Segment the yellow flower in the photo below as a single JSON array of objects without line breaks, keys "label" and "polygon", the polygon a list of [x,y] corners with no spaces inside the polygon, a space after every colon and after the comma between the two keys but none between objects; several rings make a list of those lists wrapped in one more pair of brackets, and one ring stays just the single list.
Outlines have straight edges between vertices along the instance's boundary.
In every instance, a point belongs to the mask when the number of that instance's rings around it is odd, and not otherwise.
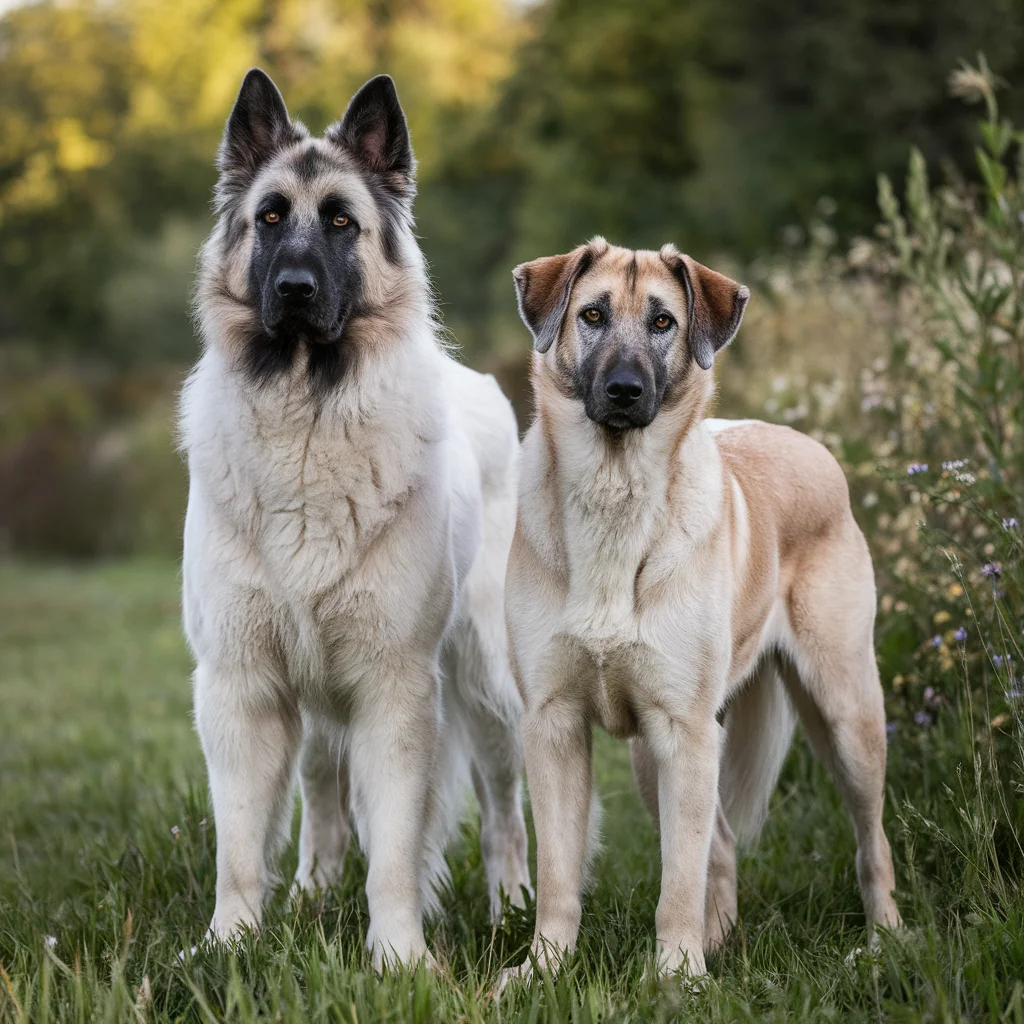
[{"label": "yellow flower", "polygon": [[951,617],[949,613],[945,610],[941,610],[934,615],[933,620],[934,624],[940,624],[949,621]]},{"label": "yellow flower", "polygon": [[955,599],[961,597],[964,593],[963,588],[960,583],[952,583],[947,590],[947,597],[950,599]]}]

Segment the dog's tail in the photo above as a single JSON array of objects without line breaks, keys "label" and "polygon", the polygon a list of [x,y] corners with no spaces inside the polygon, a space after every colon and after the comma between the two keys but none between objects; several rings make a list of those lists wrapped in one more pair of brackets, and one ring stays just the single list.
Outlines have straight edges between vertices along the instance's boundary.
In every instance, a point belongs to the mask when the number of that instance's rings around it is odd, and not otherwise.
[{"label": "dog's tail", "polygon": [[796,722],[795,712],[773,659],[767,659],[730,706],[725,722],[726,734],[719,783],[720,801],[728,822],[740,843],[756,840],[767,814],[769,802],[791,742]]}]

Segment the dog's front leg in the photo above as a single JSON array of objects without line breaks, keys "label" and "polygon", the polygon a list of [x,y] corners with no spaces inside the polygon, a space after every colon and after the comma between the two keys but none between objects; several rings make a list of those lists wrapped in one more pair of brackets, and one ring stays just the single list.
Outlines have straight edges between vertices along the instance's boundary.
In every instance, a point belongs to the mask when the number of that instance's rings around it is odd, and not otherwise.
[{"label": "dog's front leg", "polygon": [[217,837],[216,903],[209,934],[220,941],[232,939],[246,929],[260,927],[262,905],[271,876],[269,867],[274,853],[286,838],[293,766],[301,737],[301,723],[298,712],[284,697],[284,687],[270,671],[253,667],[218,670],[201,661],[195,673],[195,717],[207,764]]},{"label": "dog's front leg", "polygon": [[588,850],[592,785],[591,726],[582,706],[565,698],[556,697],[547,700],[524,716],[524,742],[529,788],[537,841],[537,915],[532,952],[540,964],[556,968],[563,957],[575,949],[581,916],[581,893]]},{"label": "dog's front leg", "polygon": [[439,727],[439,679],[436,665],[418,665],[400,670],[388,678],[366,678],[365,693],[350,725],[349,757],[350,781],[359,839],[368,861],[366,888],[370,919],[367,941],[375,970],[381,970],[386,962],[411,965],[428,955],[422,927],[423,909],[424,838],[437,788]]},{"label": "dog's front leg", "polygon": [[681,970],[694,976],[705,974],[703,940],[707,873],[716,812],[720,729],[712,714],[679,718],[659,713],[646,734],[658,766],[658,797],[662,858],[662,887],[656,915],[658,970],[666,974]]}]

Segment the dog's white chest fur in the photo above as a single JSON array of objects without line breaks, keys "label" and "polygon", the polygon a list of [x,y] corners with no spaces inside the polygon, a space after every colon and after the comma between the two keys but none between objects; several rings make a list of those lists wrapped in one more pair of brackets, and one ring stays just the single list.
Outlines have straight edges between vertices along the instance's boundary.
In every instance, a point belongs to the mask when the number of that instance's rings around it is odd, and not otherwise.
[{"label": "dog's white chest fur", "polygon": [[[680,589],[706,578],[704,536],[712,524],[721,500],[721,478],[716,459],[711,462],[711,471],[693,474],[687,489],[694,511],[692,544],[682,543],[676,533],[668,544],[666,495],[670,484],[664,463],[642,459],[627,451],[621,457],[602,462],[597,471],[575,474],[566,465],[560,499],[565,512],[563,540],[569,587],[557,631],[562,643],[573,650],[577,669],[589,684],[598,720],[612,734],[631,734],[638,705],[667,700],[656,681],[670,681],[683,701],[700,680],[680,678],[680,666],[700,665],[710,648],[721,646],[722,614],[715,601],[699,600],[675,602],[668,617],[663,601],[650,602],[649,597],[667,588]],[[694,448],[710,442],[701,435],[693,441]]]},{"label": "dog's white chest fur", "polygon": [[[323,681],[347,628],[358,630],[379,613],[373,606],[379,600],[365,580],[367,554],[393,524],[430,474],[443,474],[447,421],[398,384],[375,394],[345,392],[317,405],[300,394],[292,400],[239,388],[214,355],[207,354],[190,381],[185,394],[183,424],[192,481],[186,539],[191,585],[186,592],[186,610],[194,643],[236,632],[203,628],[205,621],[239,617],[264,624],[262,636],[248,637],[258,645],[275,644],[297,689]],[[396,406],[404,407],[403,415],[392,415]]]}]

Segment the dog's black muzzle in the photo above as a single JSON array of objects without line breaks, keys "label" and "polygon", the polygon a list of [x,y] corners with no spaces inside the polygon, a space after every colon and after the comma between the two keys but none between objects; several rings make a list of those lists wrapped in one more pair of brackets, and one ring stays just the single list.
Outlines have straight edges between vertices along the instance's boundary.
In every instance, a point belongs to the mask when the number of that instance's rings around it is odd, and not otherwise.
[{"label": "dog's black muzzle", "polygon": [[652,422],[657,412],[660,402],[655,381],[652,374],[634,360],[617,361],[594,378],[585,401],[586,414],[593,421],[614,431],[622,431],[646,427]]},{"label": "dog's black muzzle", "polygon": [[290,263],[274,268],[263,287],[262,317],[264,328],[272,338],[295,333],[314,344],[333,344],[341,337],[349,311],[349,305],[342,300],[339,289],[329,284],[320,268],[307,264]]}]

